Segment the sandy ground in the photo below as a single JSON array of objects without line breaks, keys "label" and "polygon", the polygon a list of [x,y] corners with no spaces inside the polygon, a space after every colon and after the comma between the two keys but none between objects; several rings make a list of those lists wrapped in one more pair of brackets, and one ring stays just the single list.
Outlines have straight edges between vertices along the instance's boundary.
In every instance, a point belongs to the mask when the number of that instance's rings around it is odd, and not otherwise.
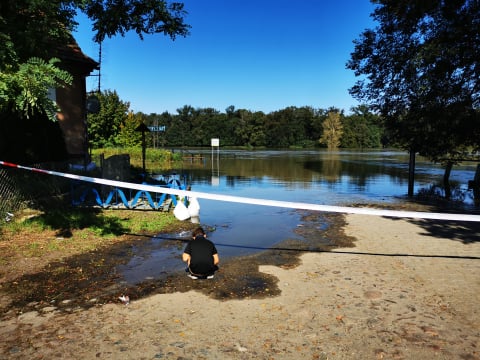
[{"label": "sandy ground", "polygon": [[345,233],[357,239],[355,248],[344,248],[328,253],[306,253],[301,256],[301,265],[291,269],[261,265],[260,271],[277,277],[281,295],[264,298],[220,301],[194,291],[184,293],[160,294],[133,301],[128,305],[117,302],[70,313],[60,312],[54,307],[46,307],[41,311],[32,311],[3,321],[0,328],[0,359],[8,359],[252,359],[480,359],[480,247],[479,234],[463,228],[450,226],[448,232],[440,225],[435,229],[416,222],[361,215],[347,215]]}]

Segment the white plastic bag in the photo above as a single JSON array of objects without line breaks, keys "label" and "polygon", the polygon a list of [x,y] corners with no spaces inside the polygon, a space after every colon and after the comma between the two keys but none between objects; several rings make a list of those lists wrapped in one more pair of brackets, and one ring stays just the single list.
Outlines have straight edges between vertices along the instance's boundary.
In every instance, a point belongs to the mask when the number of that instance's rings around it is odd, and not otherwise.
[{"label": "white plastic bag", "polygon": [[187,208],[182,201],[178,200],[173,212],[175,217],[179,220],[182,221],[188,219],[190,216],[189,212]]},{"label": "white plastic bag", "polygon": [[198,217],[199,215],[200,209],[200,205],[197,199],[193,197],[192,197],[190,198],[189,199],[189,203],[188,210],[190,217]]}]

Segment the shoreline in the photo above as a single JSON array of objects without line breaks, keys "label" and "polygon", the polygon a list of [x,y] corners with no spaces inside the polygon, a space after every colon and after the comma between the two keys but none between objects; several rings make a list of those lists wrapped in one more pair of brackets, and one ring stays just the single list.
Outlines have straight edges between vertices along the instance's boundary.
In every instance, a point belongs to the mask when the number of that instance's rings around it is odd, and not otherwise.
[{"label": "shoreline", "polygon": [[[110,303],[68,313],[60,312],[53,306],[25,313],[2,322],[0,355],[4,357],[37,359],[51,357],[79,359],[176,359],[180,358],[231,359],[271,358],[280,359],[426,359],[434,357],[440,359],[480,359],[480,230],[471,224],[427,222],[385,218],[367,215],[345,215],[344,235],[356,238],[354,247],[338,248],[333,252],[307,252],[302,254],[298,265],[291,267],[261,265],[258,270],[266,276],[274,278],[280,292],[260,298],[246,298],[238,300],[218,300],[194,290],[194,282],[190,291],[146,296],[125,306],[120,302]],[[216,282],[204,283],[215,290]]]}]

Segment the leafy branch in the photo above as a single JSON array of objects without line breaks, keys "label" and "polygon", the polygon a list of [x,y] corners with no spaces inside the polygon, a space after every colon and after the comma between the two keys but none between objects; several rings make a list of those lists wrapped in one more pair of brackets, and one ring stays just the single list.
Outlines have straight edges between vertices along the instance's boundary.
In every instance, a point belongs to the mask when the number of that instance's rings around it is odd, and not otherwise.
[{"label": "leafy branch", "polygon": [[55,101],[49,98],[49,90],[71,85],[73,79],[71,75],[66,71],[59,69],[55,64],[59,62],[58,58],[51,58],[48,62],[35,56],[24,63],[20,64],[17,71],[7,72],[0,72],[0,111],[10,110],[17,113],[23,117],[29,118],[37,112],[44,112],[50,120],[56,121],[56,114],[59,110]]}]

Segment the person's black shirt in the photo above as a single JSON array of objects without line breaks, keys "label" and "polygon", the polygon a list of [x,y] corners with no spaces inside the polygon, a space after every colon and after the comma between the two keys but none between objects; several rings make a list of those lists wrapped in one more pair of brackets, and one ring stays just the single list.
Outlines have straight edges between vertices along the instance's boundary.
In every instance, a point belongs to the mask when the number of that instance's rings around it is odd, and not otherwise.
[{"label": "person's black shirt", "polygon": [[191,258],[189,267],[191,272],[198,275],[211,275],[215,272],[216,268],[213,257],[214,254],[217,254],[217,250],[214,244],[209,240],[202,236],[198,236],[193,240],[188,243],[184,251],[185,253],[189,254]]}]

